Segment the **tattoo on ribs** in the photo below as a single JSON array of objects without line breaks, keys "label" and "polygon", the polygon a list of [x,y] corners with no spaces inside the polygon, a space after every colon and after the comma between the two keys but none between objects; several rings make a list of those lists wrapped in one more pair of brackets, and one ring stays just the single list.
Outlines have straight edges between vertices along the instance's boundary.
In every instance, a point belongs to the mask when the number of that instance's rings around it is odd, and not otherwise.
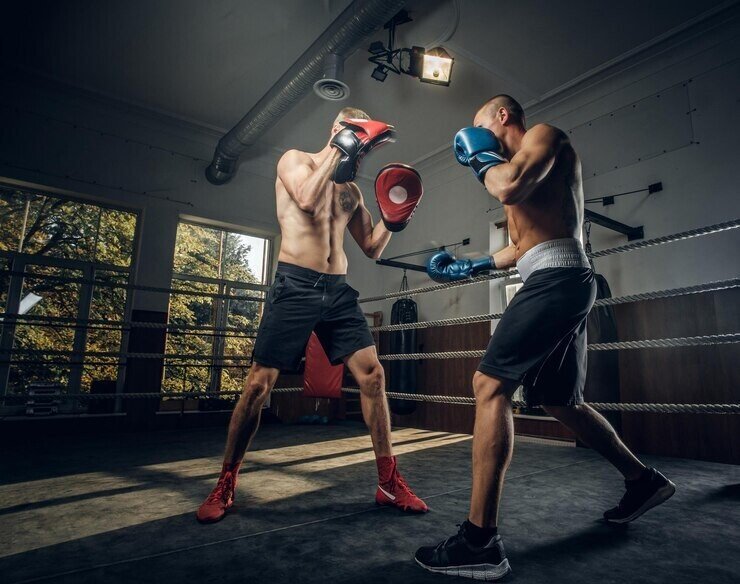
[{"label": "tattoo on ribs", "polygon": [[344,212],[352,212],[354,205],[354,201],[352,196],[350,192],[346,190],[344,190],[340,193],[339,200],[341,207]]}]

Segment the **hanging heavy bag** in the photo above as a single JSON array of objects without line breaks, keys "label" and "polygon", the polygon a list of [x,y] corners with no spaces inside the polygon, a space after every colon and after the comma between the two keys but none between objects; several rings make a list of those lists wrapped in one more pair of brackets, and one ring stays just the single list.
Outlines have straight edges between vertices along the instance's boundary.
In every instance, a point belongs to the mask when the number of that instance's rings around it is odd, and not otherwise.
[{"label": "hanging heavy bag", "polygon": [[[417,393],[417,371],[418,363],[414,361],[391,361],[389,365],[389,378],[387,384],[388,391],[411,393]],[[417,330],[402,330],[390,332],[390,353],[394,354],[401,353],[415,353],[417,346]],[[404,324],[418,322],[417,305],[412,299],[398,299],[393,305],[391,315],[391,324]],[[415,411],[418,402],[408,400],[390,399],[389,404],[392,412],[399,415],[408,415]]]},{"label": "hanging heavy bag", "polygon": [[[619,351],[590,351],[588,355],[588,366],[584,394],[586,401],[593,402],[616,403],[620,401]],[[612,306],[599,306],[592,308],[587,320],[587,337],[589,343],[603,343],[619,341],[615,314]],[[612,298],[612,294],[608,282],[603,275],[595,273],[597,289],[596,299]],[[621,414],[617,412],[605,412],[604,415],[619,433],[621,429]],[[586,249],[589,254],[591,250],[590,239],[590,224],[585,227],[586,237]]]}]

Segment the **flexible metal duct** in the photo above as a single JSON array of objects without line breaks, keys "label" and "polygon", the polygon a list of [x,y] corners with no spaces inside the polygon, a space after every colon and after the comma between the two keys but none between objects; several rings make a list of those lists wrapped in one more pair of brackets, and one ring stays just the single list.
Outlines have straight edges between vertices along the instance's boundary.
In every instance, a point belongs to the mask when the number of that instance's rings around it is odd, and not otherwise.
[{"label": "flexible metal duct", "polygon": [[229,181],[235,174],[239,157],[256,139],[275,123],[312,88],[314,83],[323,77],[324,69],[324,59],[332,54],[345,58],[370,34],[379,28],[404,6],[406,0],[356,0],[349,5],[281,77],[239,123],[220,139],[214,154],[213,160],[206,170],[206,177],[211,184],[220,185]]}]

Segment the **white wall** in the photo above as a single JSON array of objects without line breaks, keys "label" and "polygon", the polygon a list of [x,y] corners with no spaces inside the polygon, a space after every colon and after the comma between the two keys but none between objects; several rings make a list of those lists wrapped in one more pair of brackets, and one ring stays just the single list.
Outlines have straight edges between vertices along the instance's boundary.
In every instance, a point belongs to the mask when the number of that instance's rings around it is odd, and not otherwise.
[{"label": "white wall", "polygon": [[[276,148],[252,148],[243,158],[237,175],[228,185],[214,186],[205,180],[204,171],[224,130],[212,129],[121,104],[16,71],[8,80],[0,99],[0,181],[120,206],[140,212],[140,236],[134,283],[146,286],[170,287],[171,283],[173,254],[178,221],[184,217],[249,231],[279,240],[274,193],[275,168],[281,151]],[[349,282],[363,293],[373,287],[383,270],[366,257],[347,233],[346,248],[350,261]],[[169,299],[163,294],[135,292],[133,308],[166,311]],[[369,205],[374,205],[371,182],[362,181]]]},{"label": "white wall", "polygon": [[[646,239],[706,225],[740,218],[738,190],[740,151],[737,140],[740,129],[740,25],[731,19],[723,23],[709,22],[654,47],[648,55],[640,54],[561,94],[529,108],[529,125],[543,121],[573,132],[572,139],[588,174],[584,183],[586,198],[635,190],[661,180],[664,192],[617,198],[615,206],[587,205],[592,210],[631,225],[643,225]],[[410,226],[390,243],[387,256],[471,237],[471,245],[461,251],[488,252],[490,223],[500,218],[500,212],[485,212],[499,205],[484,192],[469,170],[456,164],[449,151],[434,155],[417,165],[425,181],[425,196]],[[595,260],[597,269],[606,276],[615,295],[670,288],[739,276],[740,229]],[[499,311],[501,292],[476,285],[416,297],[421,320]],[[400,272],[386,268],[381,277],[362,291],[366,296],[397,290]],[[591,238],[595,250],[627,243],[624,236],[594,225]],[[431,283],[422,275],[409,275],[412,287]],[[391,301],[366,304],[367,308],[390,310]],[[491,244],[502,247],[503,240]]]},{"label": "white wall", "polygon": [[[630,59],[528,109],[530,123],[548,122],[574,132],[573,139],[587,169],[598,165],[599,174],[584,181],[587,196],[619,193],[662,180],[664,192],[619,198],[614,206],[590,205],[592,209],[629,224],[644,225],[646,238],[740,217],[740,199],[737,195],[740,68],[740,25],[732,18],[723,23],[707,22]],[[0,176],[141,210],[142,230],[135,282],[145,285],[169,286],[176,224],[181,216],[196,217],[269,235],[277,234],[273,187],[275,163],[280,153],[273,149],[252,151],[232,183],[218,188],[207,183],[202,173],[222,132],[123,106],[19,75],[6,81],[0,100]],[[497,202],[487,195],[468,170],[456,164],[448,149],[417,163],[425,183],[425,197],[407,229],[393,237],[384,257],[471,238],[461,253],[485,253],[505,242],[491,242],[490,223],[501,218]],[[616,295],[738,276],[740,233],[731,232],[597,260],[597,268],[606,275]],[[493,290],[477,285],[416,297],[422,320],[501,310],[496,282]],[[350,261],[350,281],[365,297],[399,289],[402,271],[378,266],[364,256],[348,236],[346,248]],[[665,109],[649,103],[652,95],[686,81],[692,115],[679,111],[681,95],[674,93]],[[677,147],[686,137],[686,118],[695,143],[637,162],[635,152],[649,152],[666,144]],[[624,237],[593,226],[594,250],[626,242]],[[137,295],[135,308],[163,310],[167,307],[163,295]],[[604,124],[601,132],[584,130],[590,122],[615,112],[621,122],[610,129]],[[621,109],[635,102],[653,124],[646,133],[639,126],[646,120]],[[372,213],[377,217],[370,180],[359,180]],[[382,309],[389,318],[392,301],[364,304],[366,311]],[[431,283],[424,274],[409,272],[411,288]],[[612,155],[619,168],[608,171],[604,166]],[[459,111],[440,111],[440,116],[461,116]],[[422,264],[426,257],[408,259]]]},{"label": "white wall", "polygon": [[[273,150],[258,152],[244,162],[236,178],[228,185],[217,187],[207,183],[203,173],[220,133],[170,118],[120,105],[19,74],[4,84],[0,105],[0,177],[6,182],[18,181],[59,192],[130,208],[141,213],[140,238],[136,264],[135,284],[170,287],[173,255],[177,225],[182,215],[249,230],[261,235],[272,236],[278,234],[274,198],[274,168],[280,153]],[[137,292],[134,297],[134,309],[167,310],[167,295]]]}]

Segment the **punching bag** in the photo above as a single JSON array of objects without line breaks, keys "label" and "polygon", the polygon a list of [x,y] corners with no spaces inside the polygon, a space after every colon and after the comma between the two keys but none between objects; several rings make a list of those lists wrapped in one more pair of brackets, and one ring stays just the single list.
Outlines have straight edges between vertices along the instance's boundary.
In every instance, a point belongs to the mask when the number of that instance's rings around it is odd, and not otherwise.
[{"label": "punching bag", "polygon": [[[588,355],[588,363],[587,376],[584,392],[585,401],[596,402],[616,403],[620,401],[619,356],[619,351],[590,351]],[[618,341],[617,327],[613,306],[600,306],[592,308],[587,320],[587,337],[589,343],[602,343]],[[605,277],[600,274],[595,274],[597,289],[596,299],[611,298],[611,290]],[[619,433],[621,427],[621,415],[617,412],[602,412]]]},{"label": "punching bag", "polygon": [[[416,393],[417,387],[417,361],[391,361],[389,365],[389,379],[387,385],[388,391],[408,393]],[[416,353],[417,341],[417,330],[397,330],[390,333],[390,353],[394,354],[403,353]],[[399,324],[414,323],[418,321],[417,305],[412,299],[398,299],[393,305],[391,315],[391,324]],[[389,403],[391,411],[396,414],[403,415],[411,414],[416,408],[417,402],[408,400],[390,399]]]}]

